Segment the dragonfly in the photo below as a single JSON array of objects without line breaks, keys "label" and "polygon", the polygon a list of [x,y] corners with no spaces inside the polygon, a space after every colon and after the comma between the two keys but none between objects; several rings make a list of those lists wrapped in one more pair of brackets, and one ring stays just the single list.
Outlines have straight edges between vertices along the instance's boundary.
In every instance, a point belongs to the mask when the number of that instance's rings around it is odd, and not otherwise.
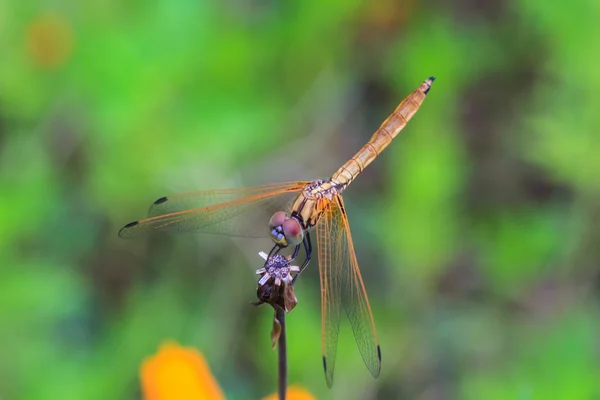
[{"label": "dragonfly", "polygon": [[294,278],[294,282],[309,264],[313,252],[311,232],[316,236],[321,298],[321,325],[322,359],[327,384],[330,388],[333,383],[340,319],[344,312],[349,320],[359,351],[367,368],[376,379],[381,371],[381,351],[371,308],[358,264],[342,193],[373,160],[387,147],[419,109],[436,78],[430,77],[404,99],[374,133],[369,141],[328,179],[277,183],[241,188],[192,192],[159,198],[150,207],[147,218],[126,224],[119,232],[121,238],[141,237],[153,233],[173,233],[190,232],[220,234],[241,237],[269,237],[275,242],[265,264],[282,249],[293,250],[292,260],[296,258],[303,247],[306,256],[305,260]]}]

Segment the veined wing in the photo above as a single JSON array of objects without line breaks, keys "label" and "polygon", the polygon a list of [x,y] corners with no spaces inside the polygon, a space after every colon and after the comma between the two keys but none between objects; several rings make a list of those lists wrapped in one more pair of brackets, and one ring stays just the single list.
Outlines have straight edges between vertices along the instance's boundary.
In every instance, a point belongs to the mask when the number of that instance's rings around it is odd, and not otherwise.
[{"label": "veined wing", "polygon": [[349,224],[343,203],[342,197],[338,195],[331,200],[323,199],[328,202],[316,228],[321,289],[322,325],[322,341],[323,361],[328,387],[332,386],[337,347],[341,309],[345,309],[352,328],[355,339],[364,362],[374,378],[379,376],[381,364],[381,354],[373,317],[365,288],[358,265],[350,232]]},{"label": "veined wing", "polygon": [[292,203],[300,191],[311,182],[307,181],[297,181],[244,188],[203,191],[174,195],[156,200],[150,208],[148,218],[127,224],[119,232],[119,236],[125,238],[136,237],[159,232],[177,233],[182,232],[215,233],[233,236],[252,237],[265,237],[269,235],[267,224],[270,217],[275,211],[289,211]]}]

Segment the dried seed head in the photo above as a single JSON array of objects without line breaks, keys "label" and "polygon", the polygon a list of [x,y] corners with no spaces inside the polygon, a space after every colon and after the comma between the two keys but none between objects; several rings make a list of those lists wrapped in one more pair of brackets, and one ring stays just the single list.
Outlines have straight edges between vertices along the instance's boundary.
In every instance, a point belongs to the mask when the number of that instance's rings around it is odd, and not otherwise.
[{"label": "dried seed head", "polygon": [[298,303],[292,283],[293,279],[292,272],[298,272],[300,267],[290,265],[290,258],[277,254],[270,257],[264,252],[258,253],[266,262],[264,267],[255,271],[260,276],[258,283],[257,296],[259,300],[255,305],[259,305],[263,303],[268,303],[274,306],[278,306],[287,312],[291,311]]}]

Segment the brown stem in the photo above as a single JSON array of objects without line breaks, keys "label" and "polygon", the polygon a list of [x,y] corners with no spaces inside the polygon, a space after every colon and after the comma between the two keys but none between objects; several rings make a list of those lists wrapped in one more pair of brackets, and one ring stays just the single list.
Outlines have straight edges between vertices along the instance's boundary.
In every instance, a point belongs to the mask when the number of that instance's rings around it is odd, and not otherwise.
[{"label": "brown stem", "polygon": [[285,311],[280,306],[275,306],[276,312],[276,316],[281,326],[281,333],[278,340],[278,392],[280,400],[285,400],[287,389],[287,356],[286,333]]}]

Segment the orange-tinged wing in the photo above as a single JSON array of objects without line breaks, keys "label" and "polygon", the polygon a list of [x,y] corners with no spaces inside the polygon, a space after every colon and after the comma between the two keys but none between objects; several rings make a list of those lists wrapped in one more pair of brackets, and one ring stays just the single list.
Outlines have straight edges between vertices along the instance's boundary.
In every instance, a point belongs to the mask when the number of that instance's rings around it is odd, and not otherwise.
[{"label": "orange-tinged wing", "polygon": [[311,182],[307,181],[298,181],[243,188],[194,192],[163,197],[155,201],[149,211],[149,218],[133,222],[126,225],[119,231],[119,236],[125,238],[135,237],[158,232],[178,233],[183,232],[215,233],[233,236],[252,237],[269,237],[269,232],[267,224],[270,217],[275,211],[289,211],[292,203],[302,189]]},{"label": "orange-tinged wing", "polygon": [[351,236],[350,229],[343,202],[342,197],[338,195],[331,200],[323,199],[328,203],[317,225],[316,230],[321,288],[322,326],[322,342],[323,360],[327,384],[330,388],[333,383],[333,378],[336,355],[341,310],[344,309],[351,325],[355,339],[364,362],[374,378],[379,376],[381,364],[381,356],[379,344],[374,322],[366,291],[358,265]]}]

